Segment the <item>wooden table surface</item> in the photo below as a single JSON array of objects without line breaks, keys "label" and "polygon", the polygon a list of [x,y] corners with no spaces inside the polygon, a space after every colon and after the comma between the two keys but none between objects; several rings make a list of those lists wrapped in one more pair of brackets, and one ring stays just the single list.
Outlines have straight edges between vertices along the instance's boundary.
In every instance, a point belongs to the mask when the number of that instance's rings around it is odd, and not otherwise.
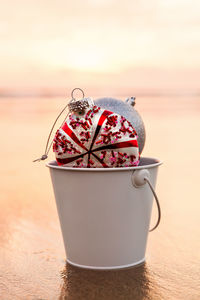
[{"label": "wooden table surface", "polygon": [[[83,299],[125,299],[151,299],[196,300],[200,298],[200,223],[199,219],[200,199],[200,99],[196,97],[172,97],[138,98],[136,107],[143,117],[146,126],[147,138],[143,156],[157,157],[165,162],[159,170],[157,185],[156,189],[159,196],[162,208],[162,220],[158,229],[149,234],[145,264],[134,268],[116,271],[94,271],[75,268],[65,263],[65,253],[48,169],[43,162],[33,164],[32,160],[43,154],[46,139],[53,121],[58,113],[65,104],[65,99],[57,98],[44,98],[0,99],[1,164],[0,197],[0,299],[7,300],[23,299],[27,300],[68,299],[72,300]],[[156,210],[154,205],[152,220],[152,225],[156,219]],[[51,153],[49,160],[55,157]]]}]

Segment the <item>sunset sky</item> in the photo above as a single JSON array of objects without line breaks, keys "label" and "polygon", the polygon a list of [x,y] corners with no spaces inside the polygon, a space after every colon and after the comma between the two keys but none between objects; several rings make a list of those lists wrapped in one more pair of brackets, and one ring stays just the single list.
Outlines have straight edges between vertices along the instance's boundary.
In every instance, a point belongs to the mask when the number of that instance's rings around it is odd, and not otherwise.
[{"label": "sunset sky", "polygon": [[147,1],[125,0],[76,0],[72,1],[62,0],[55,1],[49,0],[36,1],[30,0],[20,0],[14,1],[8,0],[1,3],[0,18],[0,91],[4,93],[19,94],[27,93],[36,94],[42,91],[47,91],[55,93],[71,87],[79,86],[99,90],[128,89],[173,91],[198,93],[200,89],[200,0],[151,0]]}]

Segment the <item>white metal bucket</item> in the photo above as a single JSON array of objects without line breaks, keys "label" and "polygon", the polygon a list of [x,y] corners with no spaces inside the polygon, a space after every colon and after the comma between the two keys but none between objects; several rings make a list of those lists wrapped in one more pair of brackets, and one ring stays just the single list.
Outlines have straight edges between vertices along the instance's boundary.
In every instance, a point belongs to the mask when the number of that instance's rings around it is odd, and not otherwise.
[{"label": "white metal bucket", "polygon": [[[151,158],[141,158],[139,167],[104,169],[106,168],[72,168],[60,166],[54,161],[47,164],[50,170],[58,211],[68,263],[80,267],[94,269],[115,269],[133,266],[144,262],[146,246],[152,207],[153,198],[151,188],[156,198],[153,188],[155,188],[158,167],[161,163],[157,159]],[[146,181],[151,182],[150,187],[146,184]]]}]

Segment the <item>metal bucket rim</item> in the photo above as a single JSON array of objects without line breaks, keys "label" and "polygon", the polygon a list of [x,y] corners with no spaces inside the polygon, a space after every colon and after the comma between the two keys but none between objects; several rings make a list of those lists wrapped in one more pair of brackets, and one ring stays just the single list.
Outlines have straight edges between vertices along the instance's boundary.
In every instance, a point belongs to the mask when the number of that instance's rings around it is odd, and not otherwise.
[{"label": "metal bucket rim", "polygon": [[56,161],[54,160],[47,163],[46,166],[50,168],[55,169],[66,171],[85,172],[110,172],[129,171],[133,171],[141,169],[147,169],[157,167],[163,164],[163,161],[161,161],[155,158],[149,157],[141,157],[140,161],[145,160],[154,161],[154,164],[153,162],[148,164],[141,165],[133,167],[128,167],[110,168],[79,168],[63,166],[58,166]]}]

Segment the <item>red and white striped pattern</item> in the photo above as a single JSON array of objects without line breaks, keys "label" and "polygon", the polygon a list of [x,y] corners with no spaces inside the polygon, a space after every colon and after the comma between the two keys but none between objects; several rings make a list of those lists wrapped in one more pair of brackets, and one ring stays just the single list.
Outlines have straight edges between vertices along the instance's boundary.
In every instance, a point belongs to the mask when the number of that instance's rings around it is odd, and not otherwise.
[{"label": "red and white striped pattern", "polygon": [[112,167],[127,167],[139,165],[139,150],[137,140],[137,135],[132,125],[124,117],[106,110],[94,106],[87,109],[83,115],[80,115],[76,113],[69,115],[62,127],[57,132],[54,139],[53,150],[55,152],[57,163],[60,165],[65,165],[71,167],[100,168],[105,167],[105,168]]}]

